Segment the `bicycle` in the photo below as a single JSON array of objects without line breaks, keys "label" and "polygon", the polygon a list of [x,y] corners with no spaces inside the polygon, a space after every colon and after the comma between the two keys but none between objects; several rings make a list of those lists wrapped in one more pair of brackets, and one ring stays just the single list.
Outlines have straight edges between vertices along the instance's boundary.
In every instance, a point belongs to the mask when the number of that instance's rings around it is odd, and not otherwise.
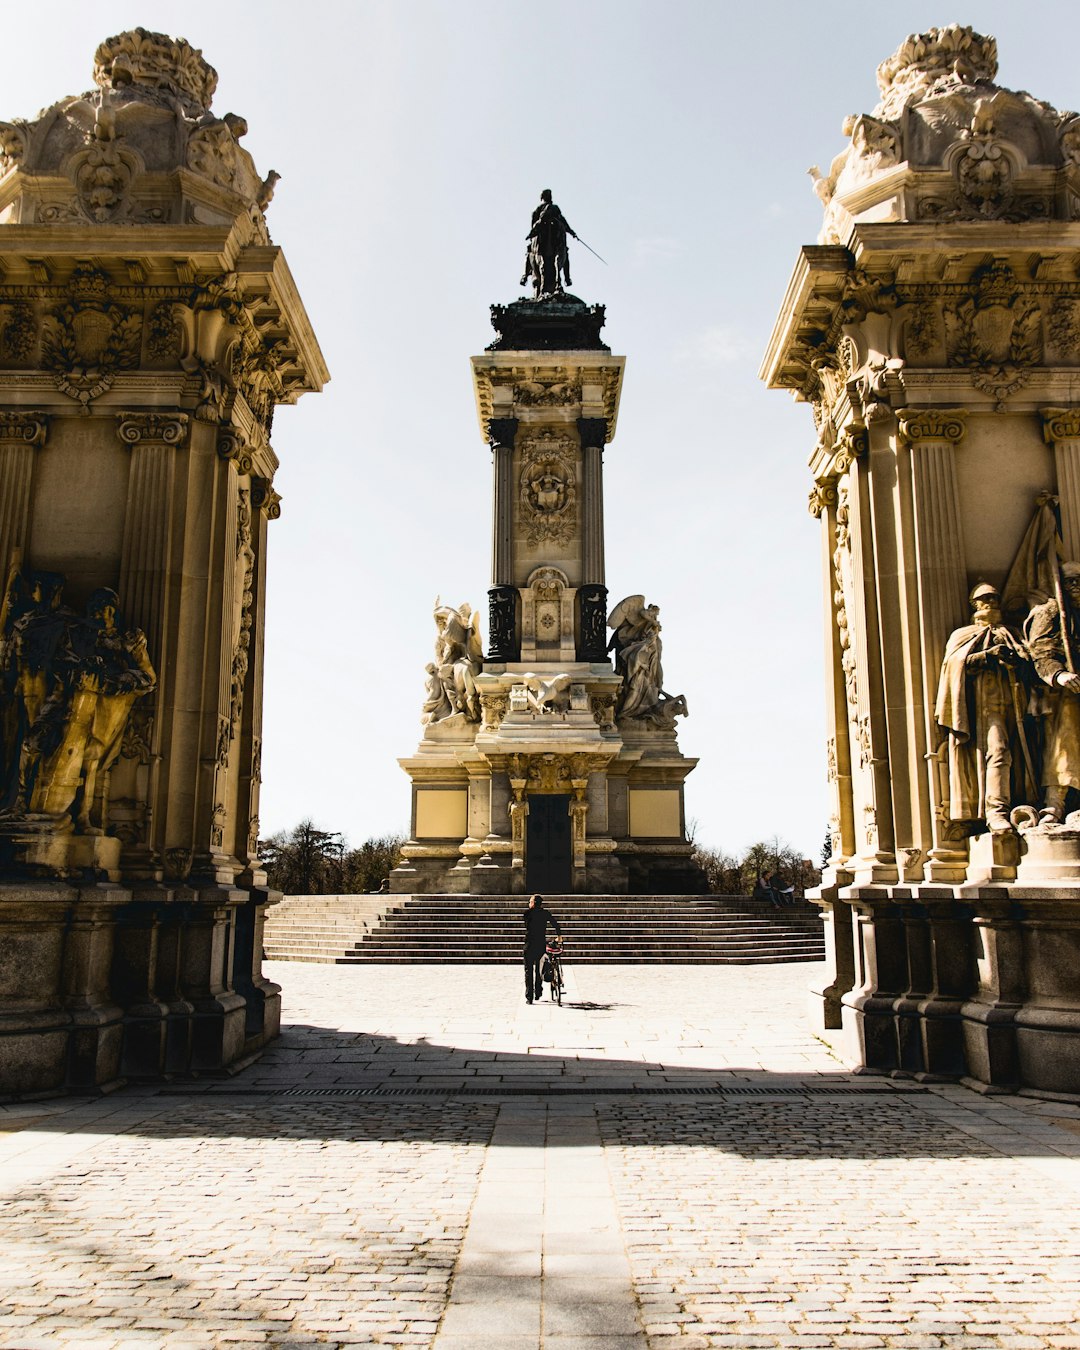
[{"label": "bicycle", "polygon": [[550,989],[551,999],[561,1006],[564,984],[562,967],[563,941],[561,937],[557,936],[546,945],[546,955],[544,973],[544,979],[550,983]]}]

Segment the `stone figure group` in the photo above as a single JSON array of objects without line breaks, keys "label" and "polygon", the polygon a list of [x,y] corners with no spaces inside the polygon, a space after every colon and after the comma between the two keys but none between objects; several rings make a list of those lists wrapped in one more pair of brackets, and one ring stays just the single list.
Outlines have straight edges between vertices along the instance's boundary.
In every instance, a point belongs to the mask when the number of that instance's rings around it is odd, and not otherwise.
[{"label": "stone figure group", "polygon": [[948,736],[948,816],[953,821],[980,822],[996,833],[1012,829],[1015,807],[1038,804],[1038,827],[1062,824],[1067,814],[1069,789],[1080,789],[1080,677],[1075,668],[1080,646],[1080,563],[1065,562],[1057,570],[1056,593],[1032,606],[1020,632],[1004,620],[1000,590],[984,581],[971,590],[972,622],[953,631],[946,644],[935,705],[935,719]]},{"label": "stone figure group", "polygon": [[146,638],[141,630],[122,626],[117,593],[105,587],[92,592],[81,615],[63,604],[64,577],[58,573],[21,569],[17,562],[11,569],[0,613],[0,704],[2,711],[2,806],[5,819],[19,821],[29,816],[71,823],[79,833],[101,834],[91,815],[105,776],[119,754],[133,703],[156,687],[156,675],[148,655]]},{"label": "stone figure group", "polygon": [[442,604],[437,598],[433,615],[436,627],[435,658],[426,667],[425,699],[423,703],[421,721],[426,726],[458,714],[473,722],[481,721],[481,704],[475,678],[480,674],[483,658],[478,616],[467,603],[456,607]]},{"label": "stone figure group", "polygon": [[614,631],[607,649],[614,652],[615,671],[623,677],[615,713],[619,720],[635,719],[650,725],[671,729],[675,716],[688,715],[685,696],[673,697],[663,689],[661,626],[658,605],[646,605],[643,594],[625,597],[610,613],[607,624]]}]

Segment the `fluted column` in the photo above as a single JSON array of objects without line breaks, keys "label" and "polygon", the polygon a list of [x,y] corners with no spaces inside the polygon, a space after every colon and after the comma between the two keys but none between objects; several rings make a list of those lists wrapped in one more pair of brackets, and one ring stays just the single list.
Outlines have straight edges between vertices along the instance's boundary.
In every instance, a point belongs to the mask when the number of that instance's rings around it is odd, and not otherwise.
[{"label": "fluted column", "polygon": [[493,587],[514,584],[513,567],[513,451],[518,422],[517,418],[490,418],[488,424],[488,434],[493,456],[493,506],[491,583]]},{"label": "fluted column", "polygon": [[513,539],[514,484],[513,473],[513,454],[518,418],[489,418],[488,435],[493,457],[493,498],[491,586],[489,590],[489,611],[488,662],[497,663],[517,660],[520,652],[517,617],[518,595],[514,582]]},{"label": "fluted column", "polygon": [[581,584],[579,591],[578,644],[578,660],[596,663],[607,660],[605,555],[603,496],[603,450],[608,434],[608,424],[605,418],[582,418],[577,419],[582,451]]},{"label": "fluted column", "polygon": [[[954,454],[965,432],[967,411],[959,409],[905,409],[899,411],[900,434],[911,450],[912,496],[918,576],[919,620],[927,746],[939,745],[943,737],[933,721],[935,696],[945,644],[951,631],[967,619],[967,587]],[[927,874],[930,881],[963,881],[967,854],[961,839],[951,839],[940,760],[934,754],[928,757],[934,838]]]},{"label": "fluted column", "polygon": [[165,821],[165,802],[158,802],[164,731],[159,711],[171,702],[172,669],[165,657],[167,645],[170,561],[173,545],[173,520],[177,449],[184,444],[188,433],[187,413],[124,412],[117,414],[117,435],[131,451],[118,588],[125,625],[142,629],[147,637],[149,657],[158,675],[157,687],[132,711],[132,725],[140,728],[137,759],[130,767],[121,762],[109,783],[119,796],[130,797],[141,822],[138,840],[125,844],[124,866],[132,875],[154,876],[161,844],[158,835]]},{"label": "fluted column", "polygon": [[1062,538],[1065,558],[1072,561],[1080,560],[1080,408],[1042,408],[1044,440],[1054,448],[1057,491],[1060,503]]},{"label": "fluted column", "polygon": [[5,579],[16,550],[20,556],[26,545],[34,456],[44,443],[47,429],[47,418],[42,412],[0,412],[0,569]]},{"label": "fluted column", "polygon": [[141,628],[147,634],[150,658],[159,667],[164,626],[165,586],[171,538],[171,503],[175,465],[175,450],[187,439],[188,417],[185,413],[155,413],[127,412],[118,414],[117,435],[131,452],[118,592],[127,624]]},{"label": "fluted column", "polygon": [[835,479],[817,484],[811,492],[808,505],[810,512],[822,521],[823,572],[827,615],[825,636],[827,769],[833,808],[829,824],[831,849],[829,868],[835,871],[844,867],[857,851],[852,790],[852,753],[842,649],[837,622],[837,604],[833,568],[833,557],[836,546],[836,515],[838,496]]}]

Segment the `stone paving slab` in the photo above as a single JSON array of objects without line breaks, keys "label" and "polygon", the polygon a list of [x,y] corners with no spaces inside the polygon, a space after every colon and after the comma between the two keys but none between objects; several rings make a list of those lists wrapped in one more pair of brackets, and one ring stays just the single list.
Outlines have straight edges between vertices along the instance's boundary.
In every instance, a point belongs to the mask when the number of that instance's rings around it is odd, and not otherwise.
[{"label": "stone paving slab", "polygon": [[[271,966],[285,988],[286,1037],[239,1079],[0,1108],[0,1348],[249,1347],[437,1346],[437,1350],[705,1347],[864,1347],[868,1350],[1047,1350],[1080,1344],[1080,1107],[935,1085],[904,1092],[845,1072],[804,1023],[805,991],[815,967],[570,967],[567,1006],[524,1005],[517,968]],[[721,1095],[677,1096],[681,1088],[721,1085]],[[432,1096],[379,1097],[408,1083]],[[325,1096],[287,1097],[298,1085]]]}]

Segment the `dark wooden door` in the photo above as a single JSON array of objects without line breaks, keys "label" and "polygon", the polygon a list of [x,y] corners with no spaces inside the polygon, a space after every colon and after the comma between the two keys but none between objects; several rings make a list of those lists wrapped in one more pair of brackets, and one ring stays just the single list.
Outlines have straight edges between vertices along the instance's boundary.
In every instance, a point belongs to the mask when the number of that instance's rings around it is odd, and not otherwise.
[{"label": "dark wooden door", "polygon": [[544,894],[566,894],[571,890],[572,855],[571,823],[569,813],[570,796],[566,795],[530,795],[527,821],[526,858],[526,886],[528,891]]}]

